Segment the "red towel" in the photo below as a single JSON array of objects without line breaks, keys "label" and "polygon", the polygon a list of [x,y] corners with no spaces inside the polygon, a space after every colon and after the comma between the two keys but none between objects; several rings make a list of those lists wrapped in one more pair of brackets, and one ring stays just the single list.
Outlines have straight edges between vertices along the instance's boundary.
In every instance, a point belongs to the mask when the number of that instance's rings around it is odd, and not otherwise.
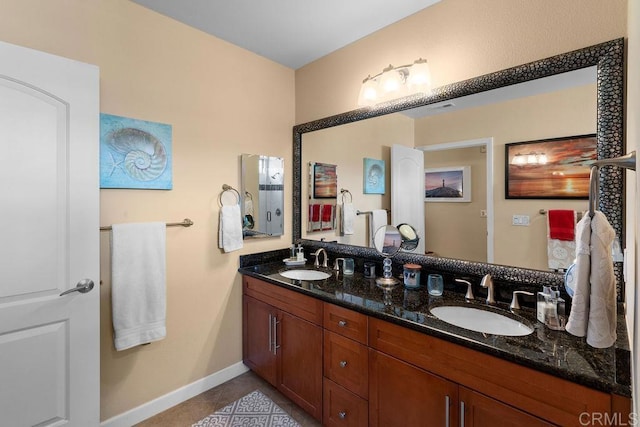
[{"label": "red towel", "polygon": [[570,241],[575,240],[575,212],[572,210],[548,210],[549,234],[551,239]]},{"label": "red towel", "polygon": [[322,226],[322,230],[333,230],[333,218],[334,206],[326,204],[327,205],[322,205],[321,210]]},{"label": "red towel", "polygon": [[316,222],[320,221],[320,204],[313,204],[311,205],[310,206],[310,217],[312,222]]}]

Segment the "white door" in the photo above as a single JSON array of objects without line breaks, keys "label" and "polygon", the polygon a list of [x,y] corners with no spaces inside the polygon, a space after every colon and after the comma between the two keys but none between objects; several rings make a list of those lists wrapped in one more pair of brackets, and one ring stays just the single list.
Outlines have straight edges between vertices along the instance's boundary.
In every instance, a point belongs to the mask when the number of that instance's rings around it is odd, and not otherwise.
[{"label": "white door", "polygon": [[401,145],[393,145],[391,149],[391,219],[392,225],[396,226],[402,223],[407,223],[414,227],[420,239],[419,244],[412,252],[420,254],[425,254],[425,244],[424,189],[424,152]]},{"label": "white door", "polygon": [[[97,67],[0,42],[0,183],[0,332],[0,425],[16,427],[27,426],[95,426],[99,424],[99,186],[98,162],[99,72]],[[72,292],[64,296],[59,295],[89,281],[96,282],[96,289],[86,293]]]}]

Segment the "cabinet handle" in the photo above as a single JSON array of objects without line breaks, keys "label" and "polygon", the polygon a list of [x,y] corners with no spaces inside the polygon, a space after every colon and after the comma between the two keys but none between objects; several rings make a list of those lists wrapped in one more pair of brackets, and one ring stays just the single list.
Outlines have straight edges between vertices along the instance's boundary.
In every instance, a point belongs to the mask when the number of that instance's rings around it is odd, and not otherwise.
[{"label": "cabinet handle", "polygon": [[276,316],[273,316],[273,337],[274,335],[273,342],[273,354],[276,355],[277,353],[277,349],[281,347],[276,343],[278,342],[277,335],[277,326],[280,322],[278,321]]},{"label": "cabinet handle", "polygon": [[447,394],[445,397],[445,425],[446,427],[450,427],[450,415],[449,410],[450,402],[450,398]]},{"label": "cabinet handle", "polygon": [[342,411],[338,413],[338,417],[341,419],[345,419],[347,415],[346,411]]},{"label": "cabinet handle", "polygon": [[345,360],[339,362],[339,366],[342,368],[345,368],[347,365],[347,361],[343,361]]},{"label": "cabinet handle", "polygon": [[345,320],[340,320],[338,323],[339,326],[342,327],[346,327],[347,323]]},{"label": "cabinet handle", "polygon": [[273,317],[271,313],[269,313],[269,318],[268,323],[269,321],[268,328],[268,332],[269,334],[268,339],[269,341],[268,345],[268,350],[271,354],[272,350],[273,341],[272,336],[272,332],[273,326],[272,328],[273,323],[272,318]]},{"label": "cabinet handle", "polygon": [[464,401],[460,401],[460,427],[464,427],[465,423],[465,405]]}]

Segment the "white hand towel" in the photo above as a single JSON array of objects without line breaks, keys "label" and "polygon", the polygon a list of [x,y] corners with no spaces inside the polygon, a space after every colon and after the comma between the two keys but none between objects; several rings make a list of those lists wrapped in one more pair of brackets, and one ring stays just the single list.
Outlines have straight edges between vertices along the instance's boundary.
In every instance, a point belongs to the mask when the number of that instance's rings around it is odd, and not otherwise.
[{"label": "white hand towel", "polygon": [[387,219],[387,211],[384,209],[376,209],[378,210],[373,210],[370,219],[370,246],[374,247],[374,239],[376,231],[381,227],[388,224]]},{"label": "white hand towel", "polygon": [[[576,245],[575,240],[563,240],[551,238],[551,229],[550,218],[551,216],[548,212],[547,217],[547,244],[548,264],[548,268],[552,270],[565,270],[569,268],[576,258]],[[576,215],[574,211],[574,224]]]},{"label": "white hand towel", "polygon": [[226,252],[230,252],[243,248],[242,220],[241,216],[240,207],[237,203],[233,205],[226,205],[221,207],[219,222],[219,248],[223,249]]},{"label": "white hand towel", "polygon": [[341,221],[342,227],[343,235],[353,235],[354,233],[355,213],[355,209],[353,203],[343,203],[342,208],[342,223]]},{"label": "white hand towel", "polygon": [[245,215],[249,215],[254,216],[254,210],[253,203],[252,199],[248,198],[245,198],[244,202],[245,204]]},{"label": "white hand towel", "polygon": [[166,256],[165,243],[166,237],[166,223],[131,223],[129,224],[113,224],[112,229],[111,255],[112,259],[112,310],[115,346],[118,351],[142,344],[163,339],[166,335]]},{"label": "white hand towel", "polygon": [[591,221],[591,288],[589,312],[589,320],[587,330],[587,343],[596,348],[608,348],[616,342],[616,297],[615,276],[613,268],[612,245],[615,238],[615,232],[602,212],[596,211]]},{"label": "white hand towel", "polygon": [[576,265],[574,269],[575,278],[574,295],[572,299],[570,315],[565,328],[567,332],[579,337],[584,337],[587,332],[591,288],[590,279],[591,262],[590,255],[591,227],[591,217],[587,214],[581,219],[577,225],[576,234]]},{"label": "white hand towel", "polygon": [[612,244],[615,237],[615,232],[602,212],[596,211],[592,219],[586,214],[578,224],[576,236],[576,280],[570,315],[566,327],[566,331],[576,336],[586,336],[588,344],[596,348],[608,348],[616,342],[616,297],[615,278],[611,253]]}]

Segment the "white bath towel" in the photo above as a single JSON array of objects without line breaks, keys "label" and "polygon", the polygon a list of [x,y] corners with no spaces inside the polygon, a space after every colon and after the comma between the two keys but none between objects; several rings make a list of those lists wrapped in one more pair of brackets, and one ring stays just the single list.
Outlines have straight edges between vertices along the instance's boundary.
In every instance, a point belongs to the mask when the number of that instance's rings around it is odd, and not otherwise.
[{"label": "white bath towel", "polygon": [[[613,242],[615,238],[615,232],[602,212],[596,211],[592,219],[587,214],[579,223],[576,238],[577,253],[576,278],[575,291],[568,323],[566,329],[570,333],[577,336],[586,336],[586,340],[589,345],[596,348],[608,348],[616,342],[616,298],[615,277],[611,252]],[[589,270],[588,281],[584,273]]]},{"label": "white bath towel", "polygon": [[254,210],[253,203],[252,199],[247,197],[244,201],[245,205],[245,215],[249,215],[254,216]]},{"label": "white bath towel", "polygon": [[114,224],[112,228],[111,254],[112,260],[112,310],[115,346],[118,351],[165,338],[166,334],[165,320],[166,316],[166,252],[165,248],[166,232],[166,223],[131,223],[127,224]]},{"label": "white bath towel", "polygon": [[353,203],[343,203],[342,208],[342,214],[341,223],[342,227],[341,227],[343,235],[353,235],[354,233],[355,213],[355,209]]},{"label": "white bath towel", "polygon": [[235,204],[233,205],[225,205],[221,207],[219,221],[219,248],[223,249],[226,252],[230,252],[243,248],[242,219],[239,204]]},{"label": "white bath towel", "polygon": [[375,239],[374,239],[376,231],[380,228],[388,224],[387,219],[387,211],[384,209],[377,209],[372,211],[372,213],[369,219],[370,231],[370,246],[375,248],[374,243]]},{"label": "white bath towel", "polygon": [[[576,244],[575,240],[564,240],[556,239],[551,237],[550,212],[547,215],[547,244],[548,264],[548,268],[552,270],[566,270],[574,261],[576,257]],[[576,215],[574,211],[574,224]]]}]

